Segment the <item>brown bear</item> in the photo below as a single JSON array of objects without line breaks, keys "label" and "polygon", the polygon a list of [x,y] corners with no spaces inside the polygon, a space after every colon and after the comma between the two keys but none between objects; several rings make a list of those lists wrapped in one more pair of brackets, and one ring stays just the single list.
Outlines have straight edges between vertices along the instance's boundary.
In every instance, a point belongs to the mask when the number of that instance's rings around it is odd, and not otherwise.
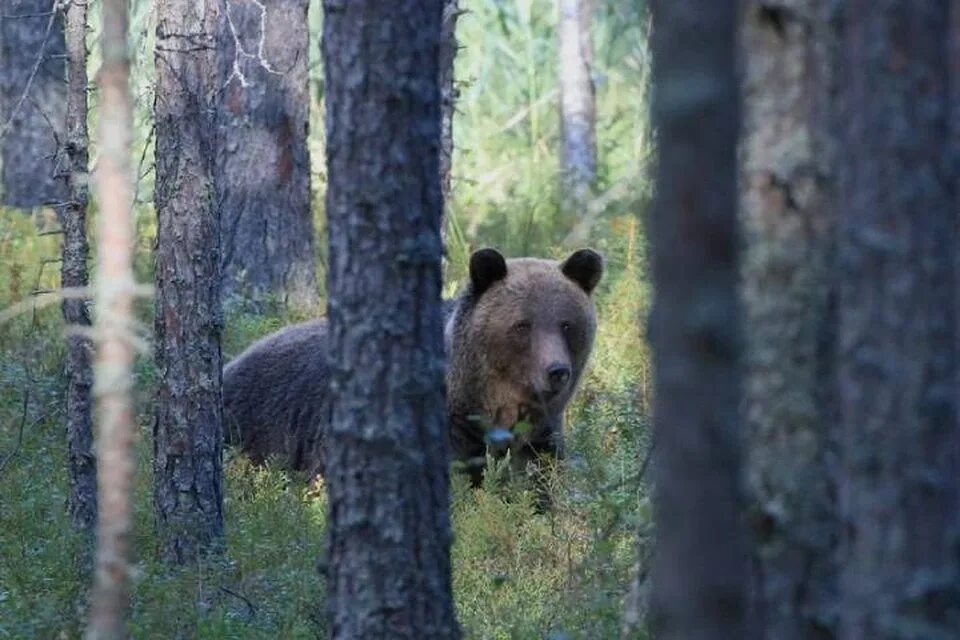
[{"label": "brown bear", "polygon": [[[487,451],[502,455],[508,448],[518,467],[541,454],[562,456],[563,413],[582,375],[595,337],[596,319],[591,295],[603,274],[603,259],[591,249],[578,250],[562,262],[530,258],[506,259],[494,249],[482,249],[470,256],[469,283],[461,294],[446,304],[445,345],[447,356],[448,415],[453,456],[467,467],[475,484],[479,482]],[[321,319],[287,327],[257,342],[227,365],[222,373],[227,441],[238,444],[258,463],[270,455],[282,455],[291,468],[323,473],[323,431],[329,419],[326,352],[328,338],[326,321]]]}]

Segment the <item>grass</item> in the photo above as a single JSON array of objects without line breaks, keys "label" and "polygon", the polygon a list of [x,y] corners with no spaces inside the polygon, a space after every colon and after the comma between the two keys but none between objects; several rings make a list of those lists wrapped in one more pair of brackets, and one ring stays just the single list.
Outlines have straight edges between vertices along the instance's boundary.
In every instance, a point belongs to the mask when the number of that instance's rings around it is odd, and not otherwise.
[{"label": "grass", "polygon": [[[598,2],[595,32],[599,177],[588,243],[606,254],[607,273],[597,292],[599,331],[591,367],[568,414],[568,461],[549,476],[554,509],[536,515],[528,488],[497,475],[481,490],[471,490],[457,477],[452,488],[454,595],[466,639],[616,638],[636,553],[636,533],[651,528],[649,498],[637,472],[649,446],[649,353],[640,328],[650,300],[640,219],[650,195],[647,165],[653,146],[645,115],[648,59],[644,35],[645,19],[636,2]],[[150,432],[154,367],[147,353],[136,364],[138,425],[131,630],[135,638],[313,638],[326,636],[323,579],[316,566],[322,555],[326,505],[322,491],[311,491],[305,478],[276,467],[256,468],[230,450],[225,463],[227,553],[219,559],[176,570],[157,561],[152,517]],[[469,251],[483,245],[500,247],[507,255],[563,256],[573,248],[568,241],[571,221],[561,218],[555,185],[559,124],[556,113],[555,6],[551,0],[461,0],[468,13],[460,21],[462,49],[456,66],[462,93],[455,125],[454,194],[448,230],[448,296],[463,284]],[[87,539],[72,532],[64,510],[67,488],[63,408],[63,325],[56,307],[0,324],[0,465],[11,456],[0,472],[0,638],[79,638],[86,620],[90,562]],[[0,309],[25,298],[32,290],[58,287],[57,236],[40,236],[36,231],[53,221],[0,208]],[[152,277],[153,216],[150,131],[152,10],[146,0],[132,2],[136,111],[135,164],[144,157],[135,210],[138,222],[137,274],[145,282]],[[223,340],[224,356],[233,356],[258,337],[300,318],[275,310],[264,317],[229,308]],[[311,53],[314,176],[318,230],[323,230],[322,93],[315,41]],[[98,7],[93,3],[91,73],[97,67]],[[152,326],[150,303],[138,307],[145,334]],[[318,272],[323,282],[324,242],[318,242]],[[319,12],[313,10],[310,25],[319,26]]]}]

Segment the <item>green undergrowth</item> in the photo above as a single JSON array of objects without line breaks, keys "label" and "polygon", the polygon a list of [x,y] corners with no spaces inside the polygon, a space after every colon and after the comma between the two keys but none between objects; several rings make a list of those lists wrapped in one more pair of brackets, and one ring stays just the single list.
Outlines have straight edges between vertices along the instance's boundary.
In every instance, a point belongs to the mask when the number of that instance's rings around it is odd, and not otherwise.
[{"label": "green undergrowth", "polygon": [[[531,490],[494,467],[486,487],[473,491],[460,476],[453,479],[454,585],[459,618],[467,638],[617,638],[624,597],[636,554],[635,533],[650,520],[646,492],[636,473],[648,445],[649,433],[640,350],[635,363],[623,352],[614,363],[634,370],[611,371],[604,360],[612,354],[642,347],[634,309],[619,311],[624,278],[635,278],[630,287],[643,288],[629,270],[620,270],[599,294],[601,325],[595,360],[569,415],[568,460],[547,477],[554,508],[538,515]],[[220,558],[182,569],[172,569],[157,561],[152,519],[150,444],[152,363],[143,355],[136,365],[139,419],[133,548],[131,629],[134,637],[259,638],[312,638],[325,636],[324,583],[316,565],[322,554],[326,505],[323,491],[311,490],[306,480],[277,466],[253,467],[244,456],[228,450],[225,464],[227,552]],[[0,473],[0,638],[79,637],[86,619],[89,576],[88,540],[72,532],[64,510],[67,488],[60,363],[64,352],[59,309],[51,307],[0,326],[0,462],[9,459]],[[236,353],[251,341],[297,317],[230,315],[224,340],[224,353]],[[0,270],[0,288],[9,285],[9,269]],[[21,423],[24,437],[17,446]]]}]

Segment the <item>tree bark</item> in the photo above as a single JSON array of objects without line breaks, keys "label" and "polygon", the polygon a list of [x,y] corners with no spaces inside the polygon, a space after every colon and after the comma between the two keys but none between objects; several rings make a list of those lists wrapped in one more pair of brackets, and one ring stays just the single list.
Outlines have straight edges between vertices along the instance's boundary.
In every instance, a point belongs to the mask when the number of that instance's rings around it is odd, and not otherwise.
[{"label": "tree bark", "polygon": [[595,90],[592,78],[592,40],[591,35],[593,0],[558,0],[559,15],[558,36],[558,73],[560,89],[561,143],[561,180],[563,209],[572,216],[584,216],[596,177],[597,161],[595,126]]},{"label": "tree bark", "polygon": [[838,271],[837,396],[843,457],[838,490],[845,525],[841,541],[843,606],[839,608],[841,638],[960,637],[960,608],[957,604],[957,540],[960,486],[960,430],[957,419],[956,269],[958,203],[949,125],[949,3],[943,0],[849,0],[841,17],[839,142],[844,153],[838,165]]},{"label": "tree bark", "polygon": [[330,499],[328,597],[332,638],[459,638],[451,593],[448,435],[445,415],[441,293],[441,192],[440,175],[441,101],[438,80],[443,0],[403,0],[389,5],[375,0],[328,0],[324,3],[323,48],[326,81],[328,176],[327,209],[330,247],[329,304],[332,401],[326,478]]},{"label": "tree bark", "polygon": [[218,103],[220,140],[217,156],[218,209],[221,222],[223,250],[222,264],[224,293],[262,302],[266,298],[274,298],[293,308],[314,309],[318,303],[315,270],[315,252],[310,181],[310,161],[307,143],[309,120],[307,0],[277,0],[266,4],[253,0],[222,0],[224,15],[218,26],[220,92]]},{"label": "tree bark", "polygon": [[738,404],[740,398],[739,359],[739,308],[737,292],[736,149],[739,119],[734,58],[737,15],[735,4],[703,0],[661,0],[652,3],[654,72],[653,117],[659,136],[659,163],[656,176],[657,191],[648,232],[652,243],[655,298],[651,321],[655,374],[656,493],[657,541],[654,555],[651,607],[659,638],[737,639],[745,636],[745,606],[746,558],[740,523]]},{"label": "tree bark", "polygon": [[129,61],[127,47],[127,0],[102,0],[102,65],[99,73],[100,107],[99,145],[100,154],[96,178],[99,203],[96,302],[96,328],[97,350],[94,377],[98,419],[97,452],[98,508],[96,570],[87,638],[109,640],[126,637],[124,618],[128,603],[129,548],[132,525],[131,492],[133,473],[134,412],[131,400],[132,368],[134,353],[131,332],[134,287],[133,256],[135,233],[131,209],[132,197],[131,170],[129,154],[132,131],[132,103],[129,88]]},{"label": "tree bark", "polygon": [[[61,270],[61,284],[63,288],[80,289],[88,286],[87,259],[86,213],[88,202],[88,152],[89,140],[87,126],[87,50],[86,46],[87,2],[70,2],[66,8],[66,37],[68,86],[66,112],[65,160],[69,191],[66,203],[57,209],[63,234]],[[68,510],[73,526],[80,529],[91,529],[96,523],[96,466],[92,438],[90,346],[88,338],[76,331],[90,328],[90,319],[85,299],[69,297],[62,302],[62,311],[67,330],[66,372],[68,379],[66,402],[69,483]]]},{"label": "tree bark", "polygon": [[0,164],[2,168],[2,201],[6,206],[29,208],[60,203],[67,198],[65,169],[59,165],[60,147],[64,132],[66,89],[64,78],[65,46],[62,11],[58,10],[56,0],[5,0],[0,7],[0,140]]},{"label": "tree bark", "polygon": [[833,194],[829,121],[831,32],[827,23],[827,3],[822,0],[746,0],[741,25],[744,118],[741,142],[741,205],[746,243],[742,270],[747,342],[743,412],[747,461],[754,576],[753,615],[768,637],[786,640],[827,636],[831,625],[827,610],[835,604],[836,583],[830,560],[838,529],[826,461],[831,447],[822,344],[827,327],[827,303],[831,280],[828,264],[833,230]]},{"label": "tree bark", "polygon": [[216,28],[220,5],[218,0],[163,0],[157,4],[156,87],[156,179],[155,202],[158,219],[156,258],[156,360],[158,384],[154,438],[154,505],[162,558],[181,565],[220,548],[224,532],[222,492],[222,448],[220,242],[215,187]]}]

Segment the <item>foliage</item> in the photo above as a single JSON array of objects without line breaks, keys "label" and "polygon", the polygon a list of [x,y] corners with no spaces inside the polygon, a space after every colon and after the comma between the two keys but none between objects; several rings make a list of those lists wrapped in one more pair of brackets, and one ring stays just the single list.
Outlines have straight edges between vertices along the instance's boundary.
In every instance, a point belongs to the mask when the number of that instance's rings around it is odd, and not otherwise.
[{"label": "foliage", "polygon": [[[592,365],[568,417],[568,462],[547,475],[554,506],[550,514],[535,514],[528,485],[498,476],[476,492],[457,476],[454,483],[454,585],[460,620],[467,638],[612,638],[618,636],[624,596],[635,561],[635,532],[650,525],[648,497],[637,471],[649,445],[649,357],[640,327],[650,301],[639,221],[650,195],[646,164],[652,146],[645,113],[647,59],[643,13],[633,2],[599,2],[595,32],[600,183],[589,243],[607,256],[607,275],[596,293],[600,326]],[[323,491],[275,465],[254,469],[242,455],[227,453],[225,512],[229,550],[224,557],[174,572],[156,560],[150,475],[153,362],[146,352],[136,366],[140,432],[136,483],[132,630],[135,637],[308,638],[325,636],[321,573],[325,504]],[[554,46],[555,4],[549,0],[469,1],[460,24],[461,53],[457,65],[461,95],[456,122],[455,193],[448,231],[448,295],[463,283],[469,251],[483,245],[499,246],[506,254],[559,256],[569,251],[570,221],[561,219],[555,189],[557,136]],[[62,405],[63,326],[56,306],[0,324],[0,464],[16,445],[25,391],[30,393],[22,443],[0,475],[0,638],[78,636],[85,622],[89,563],[84,551],[88,543],[71,531],[64,510],[67,485]],[[152,2],[132,1],[136,122],[134,162],[139,168],[137,277],[151,281],[155,219],[152,207]],[[0,209],[0,309],[25,298],[34,290],[58,287],[57,265],[58,237],[37,234],[54,221]],[[224,357],[234,356],[253,340],[299,318],[274,310],[264,317],[229,307],[223,344]],[[315,85],[311,137],[319,229],[323,230],[322,91],[315,51],[311,51],[311,74]],[[96,7],[92,10],[91,71],[98,65]],[[144,334],[152,327],[152,309],[145,301],[138,310]],[[320,279],[323,283],[323,242],[318,242]],[[319,24],[319,13],[312,8],[311,24]]]}]

